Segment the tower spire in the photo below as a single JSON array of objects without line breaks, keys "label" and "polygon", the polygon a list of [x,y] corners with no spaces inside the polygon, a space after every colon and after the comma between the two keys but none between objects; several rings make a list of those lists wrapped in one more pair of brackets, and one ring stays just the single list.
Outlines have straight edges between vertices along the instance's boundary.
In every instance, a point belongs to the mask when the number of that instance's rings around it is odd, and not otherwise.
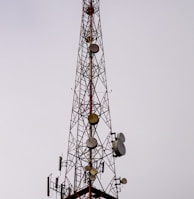
[{"label": "tower spire", "polygon": [[62,199],[72,199],[76,198],[85,199],[100,198],[117,199],[121,183],[126,183],[126,179],[121,179],[116,177],[115,162],[116,158],[125,154],[125,148],[124,143],[125,139],[123,133],[117,134],[112,132],[108,93],[103,45],[100,16],[99,0],[83,0],[83,5],[81,25],[76,72],[74,92],[68,142],[68,148],[66,160],[60,157],[59,162],[59,170],[64,174],[64,178],[58,180],[58,177],[54,183],[49,176],[48,179],[48,195],[50,195],[50,190],[55,190]]}]

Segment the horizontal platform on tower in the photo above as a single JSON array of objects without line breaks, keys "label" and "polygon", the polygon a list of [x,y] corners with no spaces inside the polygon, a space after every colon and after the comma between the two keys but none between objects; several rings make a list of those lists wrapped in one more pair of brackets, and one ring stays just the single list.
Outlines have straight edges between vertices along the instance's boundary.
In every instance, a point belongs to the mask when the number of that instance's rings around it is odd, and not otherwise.
[{"label": "horizontal platform on tower", "polygon": [[[108,199],[118,199],[108,194],[107,193],[97,189],[93,187],[91,187],[91,192],[93,193],[93,197],[96,198],[100,198],[100,197]],[[77,192],[76,192],[73,194],[65,198],[66,199],[75,199],[80,197],[81,196],[90,192],[90,188],[89,186],[85,188]]]}]

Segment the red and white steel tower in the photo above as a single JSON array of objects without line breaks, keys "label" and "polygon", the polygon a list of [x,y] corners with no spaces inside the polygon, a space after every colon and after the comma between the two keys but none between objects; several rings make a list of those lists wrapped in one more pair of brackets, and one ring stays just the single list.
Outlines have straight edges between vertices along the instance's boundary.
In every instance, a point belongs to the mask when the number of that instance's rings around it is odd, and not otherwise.
[{"label": "red and white steel tower", "polygon": [[102,34],[101,28],[100,15],[99,0],[83,0],[83,6],[79,45],[77,63],[74,92],[68,142],[67,156],[65,160],[60,155],[59,160],[59,170],[61,175],[53,181],[50,175],[47,179],[47,195],[51,196],[53,191],[56,191],[56,196],[62,199],[73,199],[77,198],[84,199],[102,198],[113,199],[118,199],[118,194],[120,191],[120,184],[127,184],[127,180],[116,176],[115,163],[116,158],[125,155],[125,138],[123,133],[113,134],[111,122],[107,84]]}]

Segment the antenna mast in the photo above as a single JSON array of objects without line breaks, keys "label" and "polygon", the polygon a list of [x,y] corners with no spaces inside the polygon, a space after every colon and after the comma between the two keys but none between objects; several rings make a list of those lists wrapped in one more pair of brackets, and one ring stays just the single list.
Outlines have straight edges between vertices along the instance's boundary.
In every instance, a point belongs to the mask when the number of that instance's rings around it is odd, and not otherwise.
[{"label": "antenna mast", "polygon": [[55,191],[61,199],[76,199],[74,198],[85,199],[101,198],[112,199],[118,199],[118,194],[120,191],[120,185],[128,183],[125,178],[116,178],[115,159],[126,154],[125,145],[124,146],[125,138],[123,133],[113,133],[112,130],[109,103],[105,65],[104,53],[101,26],[100,15],[99,0],[83,0],[83,5],[81,26],[78,53],[74,92],[68,142],[68,148],[66,160],[61,157],[59,159],[59,170],[63,177],[57,178],[53,182],[50,175],[47,179],[47,183],[48,187],[46,195],[51,196],[51,192]]}]

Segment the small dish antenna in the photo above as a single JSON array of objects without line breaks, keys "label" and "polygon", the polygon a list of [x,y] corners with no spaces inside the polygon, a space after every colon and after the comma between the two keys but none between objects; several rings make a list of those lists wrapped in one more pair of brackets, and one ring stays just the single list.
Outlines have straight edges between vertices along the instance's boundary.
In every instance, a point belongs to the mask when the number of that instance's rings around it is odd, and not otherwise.
[{"label": "small dish antenna", "polygon": [[93,167],[90,171],[90,172],[94,177],[97,173],[97,170],[94,168]]},{"label": "small dish antenna", "polygon": [[94,114],[90,114],[88,117],[88,120],[91,125],[95,125],[99,122],[99,118],[98,115],[93,113]]},{"label": "small dish antenna", "polygon": [[119,139],[113,142],[113,149],[117,157],[118,156],[119,157],[125,155],[126,151],[125,145],[123,143],[123,141],[122,143]]},{"label": "small dish antenna", "polygon": [[92,175],[90,175],[90,180],[93,181],[96,179],[96,176]]},{"label": "small dish antenna", "polygon": [[99,46],[96,44],[90,44],[89,48],[92,53],[96,53],[99,52]]},{"label": "small dish antenna", "polygon": [[121,184],[127,184],[127,179],[125,178],[123,178],[120,180]]},{"label": "small dish antenna", "polygon": [[86,166],[85,167],[85,171],[90,171],[91,169],[92,168],[88,165]]},{"label": "small dish antenna", "polygon": [[117,140],[118,138],[121,142],[125,142],[125,137],[123,133],[118,133],[117,136]]},{"label": "small dish antenna", "polygon": [[98,144],[96,139],[93,137],[89,137],[89,138],[86,142],[86,144],[89,149],[93,149],[97,147]]}]

